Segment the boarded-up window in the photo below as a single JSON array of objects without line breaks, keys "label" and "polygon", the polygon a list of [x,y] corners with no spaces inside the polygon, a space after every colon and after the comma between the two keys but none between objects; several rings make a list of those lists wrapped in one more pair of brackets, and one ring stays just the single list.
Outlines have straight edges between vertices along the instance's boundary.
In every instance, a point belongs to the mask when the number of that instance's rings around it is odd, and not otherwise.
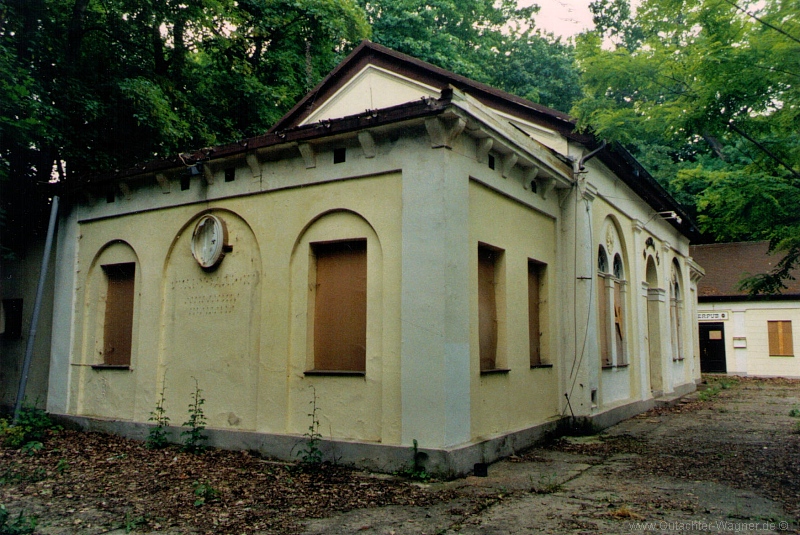
[{"label": "boarded-up window", "polygon": [[792,328],[791,321],[768,321],[769,349],[770,356],[793,356],[793,349]]},{"label": "boarded-up window", "polygon": [[478,246],[478,292],[480,367],[481,371],[497,369],[497,350],[498,334],[496,282],[496,264],[500,252],[484,246]]},{"label": "boarded-up window", "polygon": [[123,263],[102,266],[107,282],[106,302],[104,323],[103,358],[105,365],[122,366],[129,366],[131,361],[131,348],[133,323],[135,263]]},{"label": "boarded-up window", "polygon": [[627,364],[627,360],[624,325],[625,325],[625,314],[624,301],[622,293],[622,282],[616,280],[614,283],[614,335],[617,359],[617,365],[623,365]]},{"label": "boarded-up window", "polygon": [[314,309],[314,366],[316,370],[365,372],[366,368],[367,264],[367,242],[363,239],[311,245],[316,261],[316,279]]},{"label": "boarded-up window", "polygon": [[678,280],[678,270],[673,268],[672,281],[670,286],[671,298],[670,308],[671,326],[671,336],[673,348],[673,360],[682,360],[684,351],[683,344],[683,305],[681,285]]},{"label": "boarded-up window", "polygon": [[609,305],[608,290],[606,282],[608,276],[597,274],[599,322],[598,327],[599,348],[602,366],[612,366],[612,359],[611,346],[609,336],[609,313],[608,309]]},{"label": "boarded-up window", "polygon": [[542,364],[541,348],[540,301],[540,292],[542,281],[542,276],[545,266],[529,260],[528,267],[528,296],[529,330],[530,366],[538,366]]}]

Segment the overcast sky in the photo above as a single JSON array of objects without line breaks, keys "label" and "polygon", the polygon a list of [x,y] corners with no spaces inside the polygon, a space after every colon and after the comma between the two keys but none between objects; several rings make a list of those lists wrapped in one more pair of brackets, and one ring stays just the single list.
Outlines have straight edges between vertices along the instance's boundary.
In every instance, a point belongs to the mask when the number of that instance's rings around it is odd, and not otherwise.
[{"label": "overcast sky", "polygon": [[588,7],[591,0],[519,0],[519,6],[527,6],[535,3],[539,5],[541,9],[536,17],[537,28],[567,38],[576,34],[592,26],[592,17]]},{"label": "overcast sky", "polygon": [[[592,18],[589,6],[592,0],[518,0],[519,6],[528,6],[535,3],[541,8],[536,17],[536,27],[564,38],[568,38],[593,27]],[[630,0],[631,7],[634,12],[642,0]]]}]

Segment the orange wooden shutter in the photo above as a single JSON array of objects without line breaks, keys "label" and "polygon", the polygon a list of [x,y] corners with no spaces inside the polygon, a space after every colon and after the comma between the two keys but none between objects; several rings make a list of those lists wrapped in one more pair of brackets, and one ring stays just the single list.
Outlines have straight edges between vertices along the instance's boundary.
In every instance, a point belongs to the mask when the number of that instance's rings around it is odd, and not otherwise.
[{"label": "orange wooden shutter", "polygon": [[104,365],[130,365],[131,357],[134,294],[135,264],[131,263],[102,266],[107,278],[107,293],[105,315],[103,349]]},{"label": "orange wooden shutter", "polygon": [[485,247],[478,247],[478,278],[479,324],[480,370],[490,370],[496,368],[497,341],[498,337],[495,274],[495,265],[496,253]]},{"label": "orange wooden shutter", "polygon": [[540,267],[533,262],[529,262],[528,267],[528,295],[529,329],[530,361],[530,366],[536,366],[541,364],[540,344],[540,318],[539,314],[540,286]]},{"label": "orange wooden shutter", "polygon": [[316,244],[313,249],[316,257],[316,289],[314,315],[314,351],[315,369],[322,370],[353,371],[366,371],[366,300],[367,256],[366,239],[326,244]]}]

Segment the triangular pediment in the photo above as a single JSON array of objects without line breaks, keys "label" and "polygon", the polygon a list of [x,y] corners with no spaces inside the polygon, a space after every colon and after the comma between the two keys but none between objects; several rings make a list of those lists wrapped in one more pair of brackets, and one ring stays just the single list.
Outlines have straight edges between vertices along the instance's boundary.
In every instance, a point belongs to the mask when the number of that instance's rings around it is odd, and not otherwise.
[{"label": "triangular pediment", "polygon": [[380,109],[415,101],[428,97],[438,98],[442,95],[436,88],[375,65],[369,64],[364,67],[333,94],[321,103],[317,103],[313,112],[302,121],[300,125],[308,124],[326,120],[335,119],[357,114],[369,110]]},{"label": "triangular pediment", "polygon": [[488,107],[542,126],[563,134],[574,131],[574,123],[567,115],[504,92],[368,41],[364,41],[355,49],[324,79],[271,128],[269,132],[278,132],[321,121],[337,119],[362,113],[367,110],[385,109],[426,98],[440,99],[442,91],[452,87],[471,95]]}]

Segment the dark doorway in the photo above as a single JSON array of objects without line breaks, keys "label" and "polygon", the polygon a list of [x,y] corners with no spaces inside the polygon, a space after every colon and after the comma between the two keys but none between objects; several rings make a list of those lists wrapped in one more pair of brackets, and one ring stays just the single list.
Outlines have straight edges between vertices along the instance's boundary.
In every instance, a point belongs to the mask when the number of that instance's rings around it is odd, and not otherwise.
[{"label": "dark doorway", "polygon": [[725,343],[724,328],[724,323],[699,323],[699,337],[701,361],[701,371],[704,373],[724,373],[727,371],[726,366]]}]

